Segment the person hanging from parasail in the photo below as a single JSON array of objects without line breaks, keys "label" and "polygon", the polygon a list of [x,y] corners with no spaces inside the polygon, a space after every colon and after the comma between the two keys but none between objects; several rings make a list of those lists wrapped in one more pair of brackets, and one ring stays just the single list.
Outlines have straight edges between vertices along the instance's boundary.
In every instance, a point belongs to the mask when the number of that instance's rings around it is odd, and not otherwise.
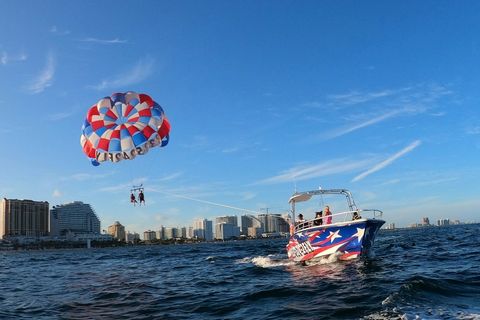
[{"label": "person hanging from parasail", "polygon": [[135,206],[137,202],[136,198],[133,192],[132,191],[130,198],[131,203],[135,204],[133,205]]},{"label": "person hanging from parasail", "polygon": [[145,200],[144,196],[143,189],[141,189],[138,196],[139,198],[140,206],[143,203],[145,206]]}]

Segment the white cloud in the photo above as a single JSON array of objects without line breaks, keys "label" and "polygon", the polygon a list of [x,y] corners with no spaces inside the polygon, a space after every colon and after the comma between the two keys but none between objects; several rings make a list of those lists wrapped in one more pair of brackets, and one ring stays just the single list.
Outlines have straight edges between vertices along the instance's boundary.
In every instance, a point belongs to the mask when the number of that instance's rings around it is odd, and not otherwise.
[{"label": "white cloud", "polygon": [[79,41],[84,42],[90,42],[102,44],[123,44],[128,42],[127,40],[123,40],[118,38],[110,39],[101,39],[89,37],[89,38],[80,39]]},{"label": "white cloud", "polygon": [[237,147],[233,147],[229,148],[226,148],[221,151],[223,153],[234,153],[239,151],[239,148]]},{"label": "white cloud", "polygon": [[403,112],[400,110],[394,110],[392,111],[373,118],[367,120],[353,125],[348,127],[340,128],[325,134],[321,136],[321,140],[322,139],[326,140],[341,136],[366,127],[370,126],[396,116]]},{"label": "white cloud", "polygon": [[124,73],[113,76],[110,79],[104,80],[100,83],[91,87],[97,90],[102,90],[110,88],[120,89],[118,88],[129,86],[133,84],[139,83],[144,80],[152,73],[154,64],[154,60],[148,57],[138,61],[132,68]]},{"label": "white cloud", "polygon": [[5,51],[3,51],[0,57],[0,64],[5,65],[9,64],[11,62],[23,61],[27,60],[27,55],[24,53],[19,54],[15,55],[11,55],[9,54]]},{"label": "white cloud", "polygon": [[112,173],[98,174],[80,173],[74,174],[70,176],[61,178],[62,181],[66,181],[71,180],[79,181],[96,180],[105,178],[113,175],[114,173],[115,172],[110,172]]},{"label": "white cloud", "polygon": [[60,112],[62,113],[57,113],[49,115],[48,118],[49,120],[54,121],[62,120],[69,117],[74,113],[72,112]]},{"label": "white cloud", "polygon": [[182,174],[183,176],[183,172],[176,172],[174,173],[173,173],[169,175],[163,177],[159,179],[159,181],[164,182],[168,181],[173,180],[181,176]]},{"label": "white cloud", "polygon": [[50,28],[50,32],[54,34],[63,36],[66,35],[70,34],[70,31],[68,30],[61,30],[54,25]]},{"label": "white cloud", "polygon": [[307,166],[297,166],[284,171],[279,174],[269,178],[264,179],[255,183],[256,184],[274,184],[279,183],[299,181],[331,175],[345,173],[364,168],[371,164],[372,160],[368,159],[362,160],[358,159],[350,160],[342,158],[343,159],[335,159],[323,162],[315,165]]},{"label": "white cloud", "polygon": [[55,71],[55,61],[53,56],[50,52],[47,57],[47,61],[45,67],[40,73],[32,82],[28,87],[31,94],[35,94],[43,92],[46,88],[51,86],[52,84]]},{"label": "white cloud", "polygon": [[451,94],[452,92],[444,86],[435,84],[420,84],[415,86],[411,86],[395,89],[386,89],[378,91],[363,92],[361,91],[353,91],[343,94],[329,95],[327,98],[333,106],[349,106],[363,104],[374,101],[384,101],[393,105],[398,104],[406,105],[425,104],[434,102],[440,97]]},{"label": "white cloud", "polygon": [[210,146],[210,144],[209,140],[206,136],[200,135],[196,135],[192,137],[192,141],[191,142],[183,143],[182,146],[189,149],[196,148],[194,149],[200,148],[204,148]]},{"label": "white cloud", "polygon": [[363,179],[369,175],[378,171],[388,166],[394,162],[396,160],[412,151],[421,144],[421,140],[416,140],[406,147],[392,156],[359,175],[358,175],[352,179],[352,183]]},{"label": "white cloud", "polygon": [[55,189],[52,194],[52,197],[57,198],[61,197],[63,195],[60,190],[56,189]]},{"label": "white cloud", "polygon": [[467,128],[466,133],[470,135],[475,135],[480,134],[480,126],[472,126],[474,127]]},{"label": "white cloud", "polygon": [[366,92],[352,91],[348,93],[344,94],[329,95],[328,98],[336,104],[349,105],[354,105],[364,103],[381,98],[391,97],[391,96],[408,91],[412,89],[411,87],[404,87],[406,88],[394,89],[387,89],[379,91],[371,92]]},{"label": "white cloud", "polygon": [[257,195],[256,193],[250,192],[243,192],[242,194],[241,192],[242,200],[245,201],[250,200],[255,198]]},{"label": "white cloud", "polygon": [[428,180],[420,182],[418,182],[414,185],[423,187],[424,186],[429,186],[433,185],[449,183],[455,181],[456,181],[460,178],[456,177],[449,177],[445,178],[441,178],[432,180]]},{"label": "white cloud", "polygon": [[[445,115],[445,112],[435,112],[437,101],[444,96],[451,94],[453,92],[442,86],[433,84],[431,85],[424,85],[420,85],[395,89],[386,89],[381,91],[367,92],[363,92],[353,91],[345,94],[331,95],[327,97],[329,110],[334,112],[336,110],[348,115],[349,119],[356,119],[356,123],[347,125],[322,134],[319,139],[323,140],[332,139],[387,120],[395,117],[404,116],[411,116],[428,113],[429,111],[429,115],[439,117]],[[346,106],[353,106],[362,105],[361,112],[351,112],[347,113],[337,109],[342,109]],[[384,110],[392,110],[387,112]]]}]

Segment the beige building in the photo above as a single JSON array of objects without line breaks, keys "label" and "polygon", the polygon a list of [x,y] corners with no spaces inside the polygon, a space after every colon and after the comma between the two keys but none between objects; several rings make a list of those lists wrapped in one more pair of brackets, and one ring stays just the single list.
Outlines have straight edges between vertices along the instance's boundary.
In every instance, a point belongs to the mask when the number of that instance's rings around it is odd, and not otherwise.
[{"label": "beige building", "polygon": [[147,230],[149,231],[144,231],[144,241],[151,241],[156,239],[156,235],[155,231]]},{"label": "beige building", "polygon": [[19,200],[15,199],[7,199],[5,198],[1,200],[0,207],[0,239],[9,236],[27,236],[31,237],[48,236],[49,232],[49,203],[45,201]]},{"label": "beige building", "polygon": [[116,221],[114,224],[108,227],[108,234],[112,235],[114,238],[120,241],[125,241],[126,239],[125,227],[118,222],[120,221]]}]

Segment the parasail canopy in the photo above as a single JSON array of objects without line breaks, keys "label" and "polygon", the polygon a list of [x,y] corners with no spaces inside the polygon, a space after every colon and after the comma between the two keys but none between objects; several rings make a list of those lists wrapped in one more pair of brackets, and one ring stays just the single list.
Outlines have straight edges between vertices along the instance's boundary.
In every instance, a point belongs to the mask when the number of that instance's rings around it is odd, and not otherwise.
[{"label": "parasail canopy", "polygon": [[124,159],[131,160],[137,156],[147,153],[150,148],[158,146],[162,147],[167,145],[169,140],[170,125],[161,106],[154,101],[149,95],[132,92],[115,93],[110,97],[103,98],[89,109],[83,125],[80,140],[81,145],[86,156],[91,159],[93,165],[98,165],[102,162],[107,161],[117,162]]}]

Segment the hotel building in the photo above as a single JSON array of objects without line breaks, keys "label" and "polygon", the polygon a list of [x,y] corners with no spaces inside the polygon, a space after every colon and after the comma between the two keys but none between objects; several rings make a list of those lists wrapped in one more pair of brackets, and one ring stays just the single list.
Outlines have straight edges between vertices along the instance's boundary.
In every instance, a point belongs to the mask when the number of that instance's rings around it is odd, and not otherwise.
[{"label": "hotel building", "polygon": [[207,241],[209,241],[213,240],[213,228],[212,224],[213,224],[211,220],[203,219],[196,219],[195,221],[194,219],[193,232],[193,236],[194,238],[203,239]]},{"label": "hotel building", "polygon": [[63,236],[69,233],[78,234],[100,234],[100,221],[90,205],[79,201],[76,201],[71,203],[54,206],[50,211],[50,216],[51,236]]},{"label": "hotel building", "polygon": [[279,214],[261,214],[257,216],[259,217],[258,218],[261,222],[265,233],[270,233],[289,232],[289,225],[286,219],[286,218]]},{"label": "hotel building", "polygon": [[261,221],[257,218],[251,215],[242,215],[241,218],[241,234],[246,236],[253,237],[258,237],[262,235],[263,230]]},{"label": "hotel building", "polygon": [[47,236],[49,232],[49,202],[27,200],[7,199],[5,198],[1,200],[0,209],[0,238],[11,236],[21,236],[34,237]]},{"label": "hotel building", "polygon": [[114,224],[108,227],[108,234],[112,235],[112,237],[120,241],[126,241],[126,237],[125,228],[123,225],[121,225],[119,221],[116,221]]}]

